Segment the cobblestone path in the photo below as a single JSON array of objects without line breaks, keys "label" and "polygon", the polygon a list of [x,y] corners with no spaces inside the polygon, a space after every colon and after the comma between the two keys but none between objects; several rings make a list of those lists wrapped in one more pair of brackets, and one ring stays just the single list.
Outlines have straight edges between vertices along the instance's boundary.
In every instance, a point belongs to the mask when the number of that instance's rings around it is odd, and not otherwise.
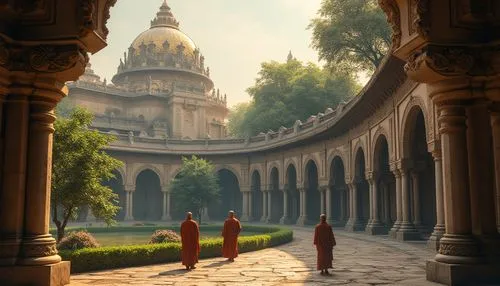
[{"label": "cobblestone path", "polygon": [[350,233],[342,231],[335,231],[337,241],[337,245],[334,251],[334,264],[333,275],[328,277],[322,276],[315,270],[316,252],[312,244],[312,228],[293,227],[295,240],[288,244],[274,248],[248,253],[241,254],[234,263],[226,263],[223,258],[203,259],[194,271],[186,272],[180,263],[173,263],[113,270],[75,275],[71,276],[71,285],[186,285],[235,285],[239,286],[250,285],[403,285],[422,286],[440,285],[425,281],[425,261],[434,256],[433,252],[427,249],[424,243],[402,243],[391,240],[384,236],[371,236],[359,233]]}]

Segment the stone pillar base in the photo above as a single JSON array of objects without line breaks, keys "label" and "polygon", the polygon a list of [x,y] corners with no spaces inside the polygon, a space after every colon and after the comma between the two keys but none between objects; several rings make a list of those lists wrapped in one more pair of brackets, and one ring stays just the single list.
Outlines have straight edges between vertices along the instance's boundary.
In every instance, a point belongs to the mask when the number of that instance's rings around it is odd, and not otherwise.
[{"label": "stone pillar base", "polygon": [[434,261],[436,260],[428,260],[426,264],[426,276],[427,280],[448,285],[476,285],[486,283],[498,283],[500,280],[500,264],[450,264]]},{"label": "stone pillar base", "polygon": [[0,285],[20,285],[43,286],[55,286],[66,285],[70,283],[70,261],[63,261],[58,263],[40,266],[16,266],[0,267]]},{"label": "stone pillar base", "polygon": [[308,220],[306,216],[300,216],[297,220],[296,224],[300,226],[303,226],[308,224]]},{"label": "stone pillar base", "polygon": [[127,217],[126,218],[125,216],[124,221],[134,221],[134,218],[131,216]]},{"label": "stone pillar base", "polygon": [[443,231],[435,229],[433,233],[432,233],[427,243],[427,246],[437,252],[439,251],[439,247],[440,243],[439,242],[441,238],[442,238],[444,234],[444,229]]},{"label": "stone pillar base", "polygon": [[365,230],[365,226],[361,221],[357,220],[351,220],[349,221],[348,221],[345,227],[345,230],[350,232],[359,231],[363,231]]},{"label": "stone pillar base", "polygon": [[244,214],[241,218],[240,216],[240,221],[245,222],[249,222],[250,220],[249,216],[245,215]]},{"label": "stone pillar base", "polygon": [[161,220],[164,221],[172,221],[172,220],[171,216],[167,215],[168,216],[162,216]]},{"label": "stone pillar base", "polygon": [[266,216],[263,216],[259,219],[261,220],[259,221],[264,223],[268,221],[266,220],[268,220]]},{"label": "stone pillar base", "polygon": [[281,218],[279,223],[282,224],[293,224],[292,218],[291,220],[289,217],[283,217]]},{"label": "stone pillar base", "polygon": [[375,223],[376,224],[373,224],[366,226],[365,231],[367,234],[374,235],[378,235],[387,234],[387,230],[384,225]]},{"label": "stone pillar base", "polygon": [[346,223],[342,221],[336,220],[328,220],[328,223],[333,227],[344,227]]},{"label": "stone pillar base", "polygon": [[397,234],[396,235],[395,239],[399,241],[409,241],[420,240],[422,239],[421,234],[417,231],[408,231],[399,229],[395,234]]}]

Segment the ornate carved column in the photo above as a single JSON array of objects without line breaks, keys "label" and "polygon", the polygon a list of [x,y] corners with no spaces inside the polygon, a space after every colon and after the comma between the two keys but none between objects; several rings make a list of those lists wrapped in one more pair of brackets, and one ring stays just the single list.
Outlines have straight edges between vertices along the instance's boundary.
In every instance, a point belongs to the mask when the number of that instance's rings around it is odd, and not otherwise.
[{"label": "ornate carved column", "polygon": [[261,222],[266,222],[267,220],[268,215],[267,198],[267,192],[266,190],[262,190],[262,202],[263,204],[262,209],[262,213]]},{"label": "ornate carved column", "polygon": [[242,221],[247,222],[249,221],[249,217],[248,213],[249,211],[248,207],[249,195],[249,191],[245,190],[243,191],[242,189],[242,201],[243,199],[242,206],[243,206],[242,215],[240,219]]},{"label": "ornate carved column", "polygon": [[366,227],[365,232],[370,233],[368,234],[375,235],[382,234],[387,232],[384,226],[380,220],[380,214],[378,198],[379,198],[379,191],[377,181],[377,174],[372,172],[368,176],[368,180],[370,187],[371,200],[370,203],[371,207],[370,220],[369,224]]},{"label": "ornate carved column", "polygon": [[445,232],[444,209],[443,184],[442,162],[441,155],[441,151],[442,150],[438,149],[433,152],[433,156],[435,165],[435,177],[436,199],[436,219],[437,221],[432,234],[428,242],[428,246],[433,249],[437,251],[439,250],[439,241]]},{"label": "ornate carved column", "polygon": [[340,224],[345,223],[347,215],[346,212],[346,207],[345,202],[347,195],[346,197],[345,191],[346,193],[346,188],[344,187],[338,188],[339,195],[339,199],[340,205],[339,203],[340,209],[339,208],[340,215],[339,220]]},{"label": "ornate carved column", "polygon": [[360,231],[364,230],[364,226],[361,222],[359,217],[358,198],[359,200],[358,193],[358,188],[357,183],[353,181],[349,186],[351,193],[350,197],[351,213],[350,218],[348,222],[345,227],[347,231]]},{"label": "ornate carved column", "polygon": [[389,234],[392,238],[396,238],[396,234],[401,224],[402,218],[402,209],[401,188],[401,174],[399,170],[395,166],[391,166],[391,168],[396,180],[395,185],[396,191],[395,189],[396,197],[396,220],[393,225],[389,232]]},{"label": "ornate carved column", "polygon": [[250,189],[250,192],[248,194],[248,221],[252,221],[256,218],[254,218],[253,205],[253,197],[255,194],[255,190]]},{"label": "ornate carved column", "polygon": [[[325,207],[326,199],[326,189],[329,187],[325,186],[320,186],[319,185],[318,190],[320,194],[320,204],[319,208],[320,210],[320,214],[326,214],[326,205]],[[313,217],[312,219],[314,219]]]},{"label": "ornate carved column", "polygon": [[332,185],[328,186],[326,186],[325,195],[325,199],[326,203],[325,208],[325,213],[327,216],[327,222],[330,224],[334,224],[333,211],[334,206],[332,204],[332,197],[334,190],[334,186]]}]

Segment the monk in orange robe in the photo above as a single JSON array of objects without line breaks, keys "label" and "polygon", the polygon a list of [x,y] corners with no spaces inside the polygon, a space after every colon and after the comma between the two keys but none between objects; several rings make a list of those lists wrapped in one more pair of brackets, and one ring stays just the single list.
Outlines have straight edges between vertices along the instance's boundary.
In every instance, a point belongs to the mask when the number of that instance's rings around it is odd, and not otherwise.
[{"label": "monk in orange robe", "polygon": [[240,222],[235,217],[234,211],[230,211],[227,219],[225,220],[222,235],[224,239],[223,242],[223,257],[228,258],[227,261],[233,262],[238,255],[238,245],[237,240],[242,228]]},{"label": "monk in orange robe", "polygon": [[333,248],[336,244],[336,241],[333,233],[332,228],[326,221],[326,215],[322,214],[320,217],[320,223],[315,227],[314,244],[317,250],[317,270],[321,270],[321,275],[330,275],[327,268],[332,268],[333,252],[332,254]]},{"label": "monk in orange robe", "polygon": [[200,236],[198,224],[192,218],[192,213],[188,211],[185,221],[181,225],[181,236],[182,248],[181,252],[182,264],[186,266],[186,270],[196,269],[195,265],[198,261],[198,257],[200,252],[199,237]]}]

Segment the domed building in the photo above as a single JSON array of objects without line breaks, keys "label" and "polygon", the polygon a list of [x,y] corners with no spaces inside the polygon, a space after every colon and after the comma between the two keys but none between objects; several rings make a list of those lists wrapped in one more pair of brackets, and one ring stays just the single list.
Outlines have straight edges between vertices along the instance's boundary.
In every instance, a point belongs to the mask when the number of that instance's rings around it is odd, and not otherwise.
[{"label": "domed building", "polygon": [[137,36],[120,61],[116,74],[112,79],[113,84],[109,84],[94,73],[89,64],[84,75],[77,81],[69,84],[70,94],[67,99],[70,103],[85,107],[95,114],[94,127],[102,131],[118,134],[128,134],[141,137],[191,139],[223,138],[227,135],[224,121],[228,113],[226,95],[221,94],[210,78],[209,68],[205,66],[205,58],[192,39],[179,29],[179,24],[165,0],[156,16],[151,22],[151,27]]}]

